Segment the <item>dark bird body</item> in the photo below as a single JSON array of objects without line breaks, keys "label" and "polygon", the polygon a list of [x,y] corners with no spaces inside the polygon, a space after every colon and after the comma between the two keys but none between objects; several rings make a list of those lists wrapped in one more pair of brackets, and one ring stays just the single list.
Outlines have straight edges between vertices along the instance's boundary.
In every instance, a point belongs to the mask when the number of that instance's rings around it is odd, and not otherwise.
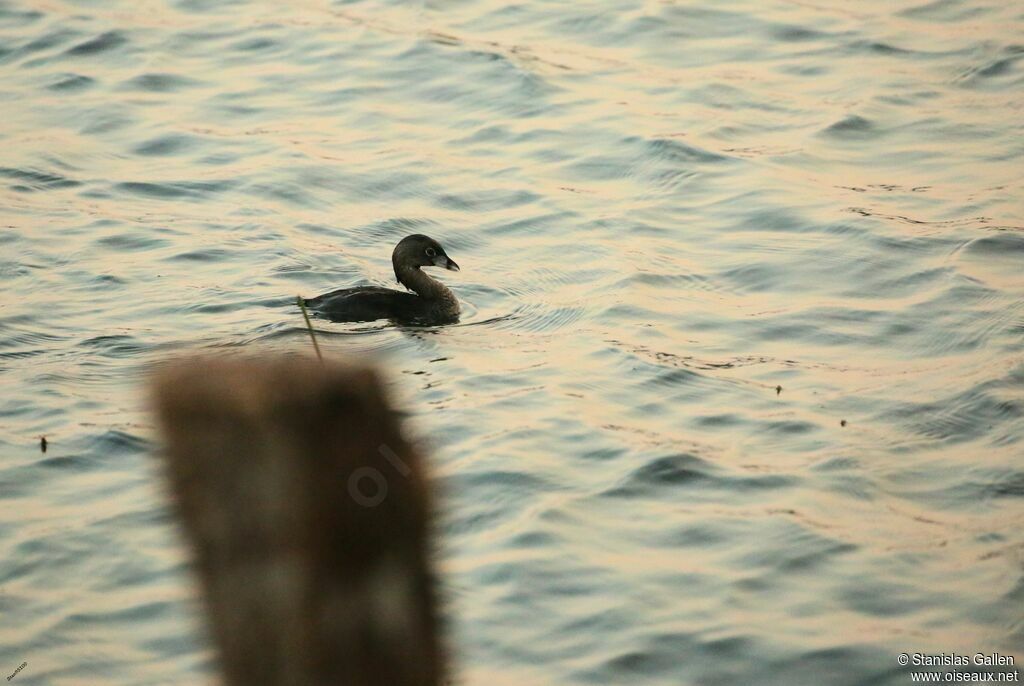
[{"label": "dark bird body", "polygon": [[458,321],[460,307],[455,295],[443,284],[422,271],[420,267],[437,266],[453,271],[459,271],[459,266],[449,258],[438,242],[422,234],[413,234],[402,239],[392,253],[392,262],[397,281],[413,292],[404,292],[377,286],[363,286],[336,290],[304,301],[309,308],[321,316],[336,322],[353,322],[386,319],[407,323],[438,324]]}]

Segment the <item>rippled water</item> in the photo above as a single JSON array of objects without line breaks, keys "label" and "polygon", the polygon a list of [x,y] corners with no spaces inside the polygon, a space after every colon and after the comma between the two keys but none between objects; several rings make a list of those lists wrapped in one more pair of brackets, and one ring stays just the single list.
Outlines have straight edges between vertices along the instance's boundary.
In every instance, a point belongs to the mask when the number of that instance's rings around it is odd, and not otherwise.
[{"label": "rippled water", "polygon": [[182,349],[265,352],[310,349],[292,299],[358,283],[391,284],[389,251],[400,236],[419,231],[440,239],[463,272],[442,275],[464,302],[460,325],[428,329],[320,323],[322,345],[334,356],[382,355],[415,435],[431,443],[444,494],[442,560],[459,681],[469,684],[909,684],[896,652],[1019,652],[1024,638],[1024,6],[1003,0],[692,2],[684,0],[515,4],[501,0],[301,2],[17,0],[0,4],[0,382],[0,670],[20,684],[193,684],[213,674],[193,589],[151,454],[155,435],[142,391],[147,366]]}]

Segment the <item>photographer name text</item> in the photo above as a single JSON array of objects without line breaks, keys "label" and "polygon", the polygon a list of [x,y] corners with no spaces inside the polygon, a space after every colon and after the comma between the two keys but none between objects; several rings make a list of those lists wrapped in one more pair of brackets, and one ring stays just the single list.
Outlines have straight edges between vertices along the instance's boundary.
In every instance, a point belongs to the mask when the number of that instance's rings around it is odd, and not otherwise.
[{"label": "photographer name text", "polygon": [[983,653],[979,652],[972,655],[952,653],[924,654],[925,653],[900,654],[898,662],[902,665],[927,666],[966,666],[970,665],[983,666],[1015,666],[1014,656],[997,653]]}]

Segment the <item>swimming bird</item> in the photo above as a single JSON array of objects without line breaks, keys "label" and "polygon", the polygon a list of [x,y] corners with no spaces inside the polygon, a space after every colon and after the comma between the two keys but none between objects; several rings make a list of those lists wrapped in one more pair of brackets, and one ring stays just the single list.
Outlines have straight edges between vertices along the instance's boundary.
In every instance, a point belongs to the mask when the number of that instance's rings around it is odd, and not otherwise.
[{"label": "swimming bird", "polygon": [[364,286],[342,289],[304,300],[306,306],[321,316],[337,322],[351,322],[389,319],[405,323],[437,324],[457,321],[460,310],[458,300],[449,288],[422,271],[421,267],[437,266],[452,271],[460,271],[459,266],[448,256],[439,242],[423,234],[405,236],[396,246],[392,254],[392,264],[397,281],[413,292],[406,292],[375,286]]}]

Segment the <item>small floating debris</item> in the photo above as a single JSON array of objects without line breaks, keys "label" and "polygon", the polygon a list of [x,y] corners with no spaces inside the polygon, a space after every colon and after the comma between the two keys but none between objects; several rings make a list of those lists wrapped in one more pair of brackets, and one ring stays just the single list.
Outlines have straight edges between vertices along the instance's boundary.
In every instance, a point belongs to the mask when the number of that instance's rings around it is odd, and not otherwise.
[{"label": "small floating debris", "polygon": [[841,427],[845,427],[847,425],[847,421],[844,419],[842,419],[840,423]]},{"label": "small floating debris", "polygon": [[781,385],[777,385],[775,389],[776,391],[777,396],[781,394],[782,388],[782,386]]},{"label": "small floating debris", "polygon": [[45,436],[41,436],[40,439],[40,446],[42,454],[47,452],[48,443],[47,440]]}]

